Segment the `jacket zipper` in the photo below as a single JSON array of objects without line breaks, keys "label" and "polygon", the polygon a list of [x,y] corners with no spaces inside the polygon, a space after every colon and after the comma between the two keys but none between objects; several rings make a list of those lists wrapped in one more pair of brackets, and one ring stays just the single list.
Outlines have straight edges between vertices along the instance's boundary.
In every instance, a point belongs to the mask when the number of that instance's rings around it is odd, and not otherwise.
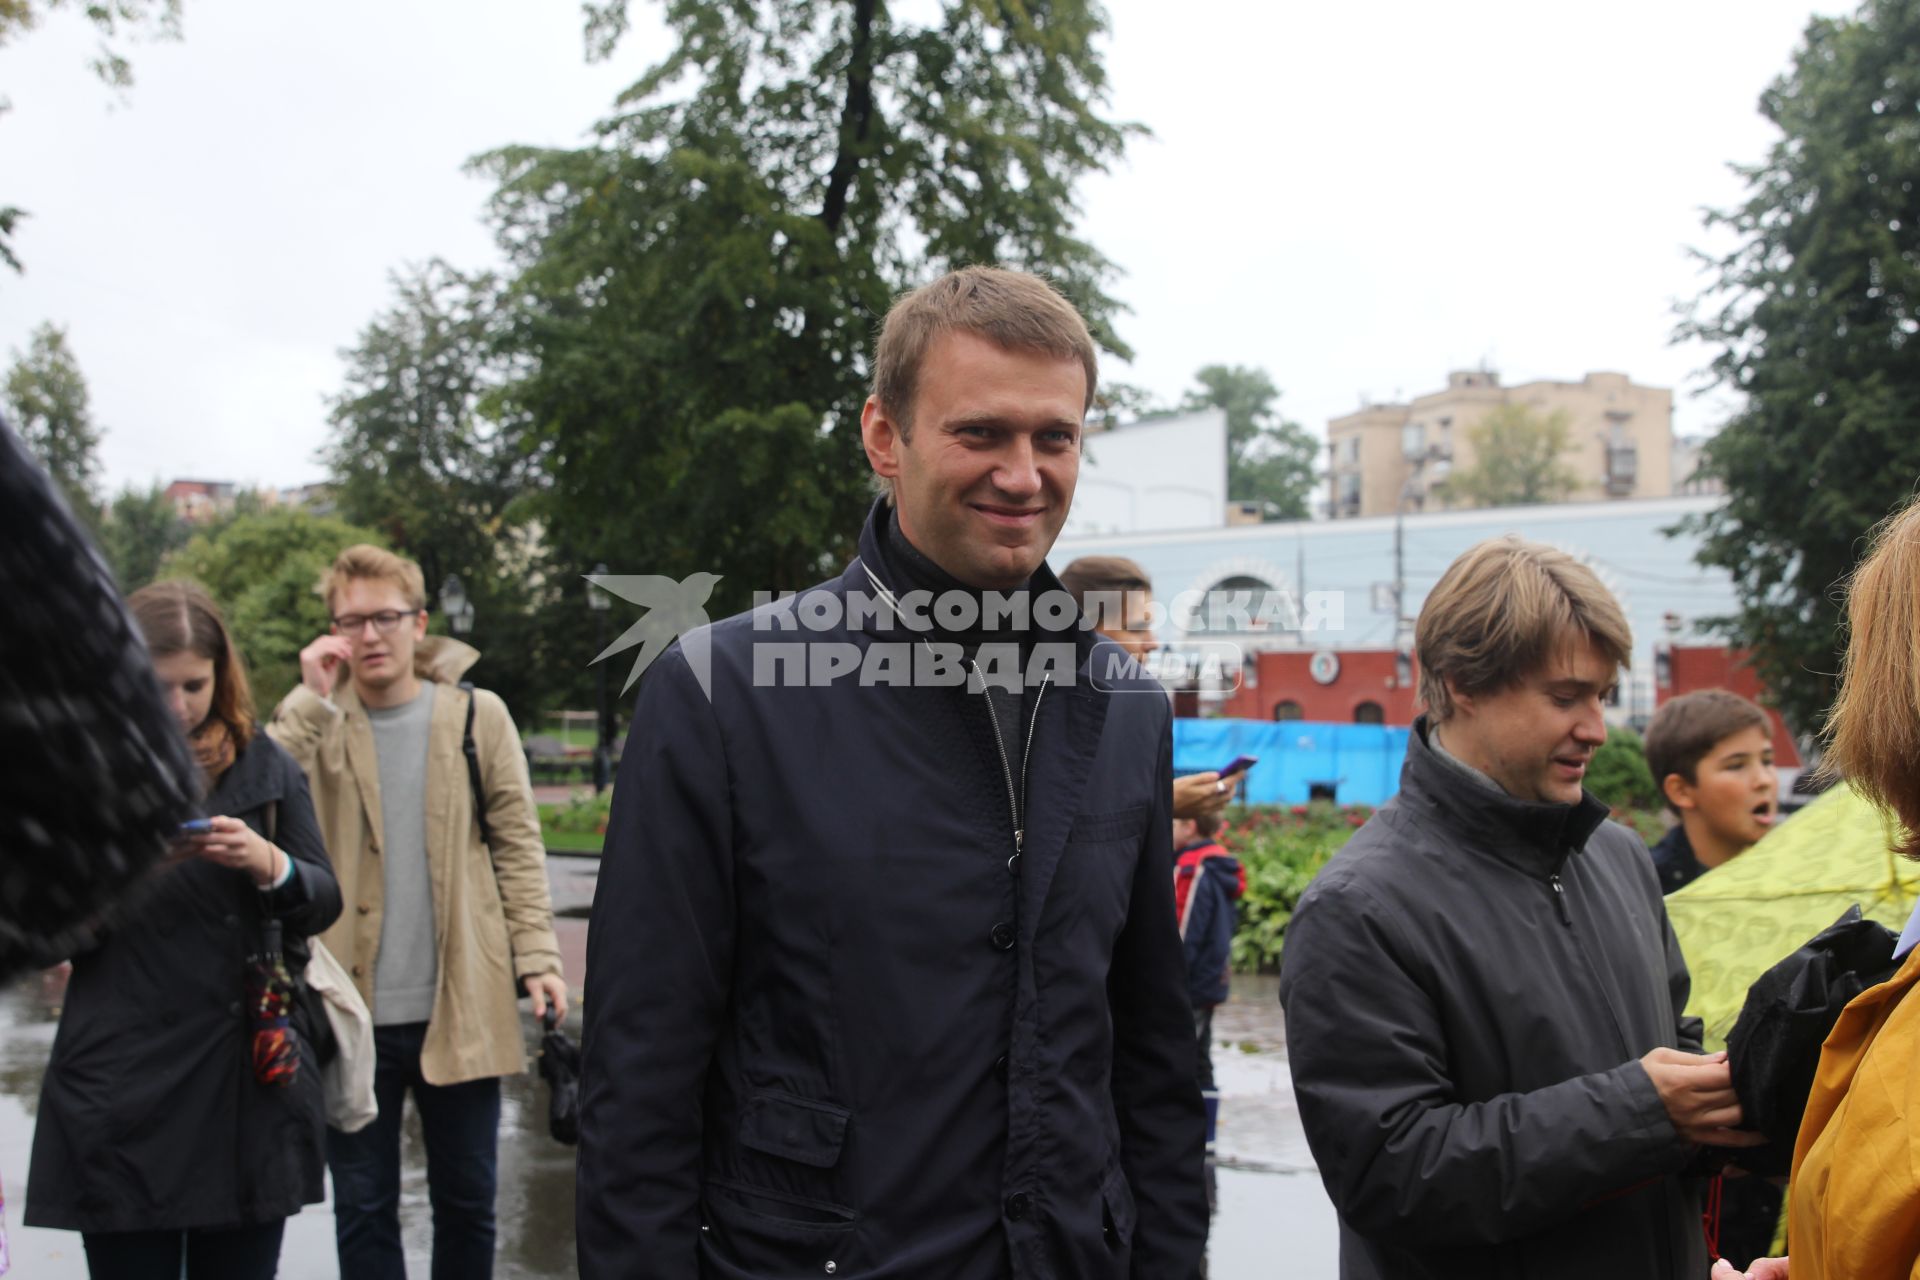
[{"label": "jacket zipper", "polygon": [[984,677],[976,660],[971,661],[975,676],[979,678],[995,741],[1002,764],[1017,855],[1024,852],[1024,833],[1023,818],[1027,809],[1027,786],[1031,747],[1037,723],[1038,710],[1052,675],[1047,674],[1037,692],[1024,748],[1019,791],[1016,796],[1010,763],[997,715],[994,710]]},{"label": "jacket zipper", "polygon": [[1556,872],[1549,878],[1556,908],[1563,925],[1571,927],[1572,923],[1566,901],[1565,891],[1560,875]]}]

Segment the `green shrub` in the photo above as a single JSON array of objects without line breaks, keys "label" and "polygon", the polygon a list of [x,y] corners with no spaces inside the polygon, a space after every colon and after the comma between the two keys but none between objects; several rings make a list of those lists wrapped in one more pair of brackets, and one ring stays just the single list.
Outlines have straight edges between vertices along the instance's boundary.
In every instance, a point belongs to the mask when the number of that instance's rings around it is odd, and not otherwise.
[{"label": "green shrub", "polygon": [[1232,947],[1232,965],[1240,972],[1272,972],[1278,969],[1285,931],[1301,896],[1317,873],[1372,813],[1370,809],[1357,806],[1343,808],[1324,802],[1293,807],[1267,806],[1237,811],[1218,838],[1241,861],[1247,876],[1247,889],[1239,905],[1239,921]]},{"label": "green shrub", "polygon": [[610,788],[597,796],[589,791],[579,791],[565,804],[539,804],[538,811],[543,830],[553,833],[562,833],[578,835],[604,835],[613,792]]},{"label": "green shrub", "polygon": [[1586,788],[1614,810],[1658,810],[1660,797],[1645,759],[1642,740],[1633,730],[1623,727],[1610,728],[1606,742],[1593,754],[1584,780]]}]

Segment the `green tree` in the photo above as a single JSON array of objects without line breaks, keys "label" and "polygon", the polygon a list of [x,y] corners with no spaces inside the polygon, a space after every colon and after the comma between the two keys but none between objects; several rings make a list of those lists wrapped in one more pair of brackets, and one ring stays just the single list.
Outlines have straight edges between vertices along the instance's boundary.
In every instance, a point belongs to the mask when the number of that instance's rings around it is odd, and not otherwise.
[{"label": "green tree", "polygon": [[129,593],[156,580],[165,557],[189,542],[193,529],[179,514],[158,483],[144,490],[127,487],[112,500],[99,533],[101,547],[123,592]]},{"label": "green tree", "polygon": [[1462,505],[1491,507],[1563,501],[1578,485],[1578,477],[1561,460],[1570,443],[1570,422],[1564,410],[1541,415],[1520,404],[1503,404],[1492,409],[1465,431],[1473,450],[1473,465],[1454,471],[1444,480],[1449,499]]},{"label": "green tree", "polygon": [[224,609],[236,643],[249,665],[256,700],[262,719],[299,680],[298,652],[331,624],[326,608],[316,589],[321,576],[341,549],[359,542],[384,543],[379,533],[331,516],[318,516],[296,509],[251,507],[198,535],[162,563],[161,578],[188,578],[203,585]]},{"label": "green tree", "polygon": [[346,387],[332,402],[332,436],[324,452],[341,518],[378,530],[393,549],[419,561],[431,594],[451,575],[459,575],[477,614],[471,641],[484,653],[513,654],[513,661],[487,663],[474,674],[503,696],[518,715],[532,716],[549,701],[549,672],[534,606],[562,606],[556,592],[540,590],[528,521],[540,480],[517,420],[504,416],[499,389],[513,370],[498,282],[491,274],[467,275],[436,261],[394,278],[396,303],[364,329],[355,347],[345,351]]},{"label": "green tree", "polygon": [[1305,519],[1308,515],[1320,446],[1298,423],[1278,417],[1275,405],[1281,393],[1266,370],[1257,367],[1208,365],[1193,375],[1198,387],[1188,392],[1182,406],[1189,410],[1216,407],[1226,412],[1228,435],[1228,498],[1233,501],[1261,502],[1266,519]]},{"label": "green tree", "polygon": [[1814,732],[1833,696],[1842,640],[1838,586],[1857,562],[1867,529],[1913,492],[1920,469],[1920,127],[1920,1],[1869,0],[1853,18],[1813,18],[1791,66],[1762,96],[1759,110],[1781,132],[1763,163],[1739,169],[1747,185],[1745,202],[1710,215],[1709,224],[1732,231],[1739,247],[1708,262],[1716,278],[1680,330],[1719,347],[1710,370],[1744,404],[1706,445],[1703,470],[1725,483],[1724,505],[1691,524],[1705,534],[1698,560],[1731,573],[1741,602],[1735,613],[1709,621],[1730,643],[1749,650],[1771,697],[1797,733]]},{"label": "green tree", "polygon": [[6,378],[5,393],[14,427],[31,453],[39,460],[65,495],[70,506],[89,525],[98,525],[99,515],[96,484],[99,467],[97,452],[102,433],[92,420],[87,383],[60,327],[44,323],[32,333],[26,353],[15,352],[15,361]]},{"label": "green tree", "polygon": [[[896,293],[953,265],[992,261],[1044,271],[1083,309],[1102,344],[1117,352],[1109,262],[1074,232],[1077,181],[1118,157],[1130,128],[1101,117],[1106,79],[1096,48],[1105,20],[1091,0],[1041,0],[1004,6],[945,0],[926,21],[908,21],[877,0],[791,0],[778,6],[667,0],[673,51],[624,94],[593,146],[579,150],[506,149],[479,162],[500,182],[493,206],[502,243],[514,265],[514,343],[529,365],[508,391],[552,480],[539,508],[555,562],[569,576],[602,559],[617,572],[725,575],[708,608],[718,614],[750,604],[753,591],[803,586],[848,554],[870,491],[857,428],[875,323]],[[590,35],[604,47],[624,24],[624,5],[598,6]],[[585,635],[563,637],[585,670]]]}]

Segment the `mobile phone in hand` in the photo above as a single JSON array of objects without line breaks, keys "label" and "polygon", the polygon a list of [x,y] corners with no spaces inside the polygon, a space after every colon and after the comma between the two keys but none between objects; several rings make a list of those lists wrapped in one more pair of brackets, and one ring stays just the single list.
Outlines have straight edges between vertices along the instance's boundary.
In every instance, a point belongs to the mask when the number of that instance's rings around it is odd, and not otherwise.
[{"label": "mobile phone in hand", "polygon": [[178,834],[183,837],[210,834],[213,829],[209,818],[196,818],[179,824]]},{"label": "mobile phone in hand", "polygon": [[1246,755],[1241,755],[1219,771],[1220,780],[1224,780],[1243,772],[1257,762],[1258,757]]}]

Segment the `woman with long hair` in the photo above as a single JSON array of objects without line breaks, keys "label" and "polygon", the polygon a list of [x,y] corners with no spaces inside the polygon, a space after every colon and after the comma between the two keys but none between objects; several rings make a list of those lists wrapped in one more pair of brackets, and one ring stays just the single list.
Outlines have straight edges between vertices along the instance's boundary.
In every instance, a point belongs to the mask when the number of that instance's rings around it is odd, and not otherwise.
[{"label": "woman with long hair", "polygon": [[[1920,1275],[1920,993],[1920,914],[1917,907],[1894,952],[1901,965],[1892,979],[1868,989],[1848,1004],[1826,1041],[1795,1145],[1788,1192],[1788,1243],[1793,1280],[1841,1280]],[[1849,634],[1836,700],[1828,716],[1822,774],[1839,777],[1898,821],[1901,831],[1894,852],[1920,860],[1920,500],[1910,500],[1874,530],[1867,557],[1850,580],[1847,603]],[[1786,1260],[1763,1260],[1746,1274],[1771,1279],[1787,1275]],[[1715,1272],[1716,1280],[1735,1274],[1724,1268]]]},{"label": "woman with long hair", "polygon": [[338,918],[341,902],[300,768],[256,727],[245,669],[217,607],[199,587],[169,581],[141,589],[127,600],[175,719],[190,741],[204,776],[203,818],[184,826],[168,860],[107,916],[90,945],[75,955],[67,997],[42,1089],[28,1182],[26,1224],[81,1231],[93,1280],[179,1280],[270,1280],[276,1271],[285,1219],[323,1196],[325,1106],[319,1068],[293,994],[307,939]]}]

